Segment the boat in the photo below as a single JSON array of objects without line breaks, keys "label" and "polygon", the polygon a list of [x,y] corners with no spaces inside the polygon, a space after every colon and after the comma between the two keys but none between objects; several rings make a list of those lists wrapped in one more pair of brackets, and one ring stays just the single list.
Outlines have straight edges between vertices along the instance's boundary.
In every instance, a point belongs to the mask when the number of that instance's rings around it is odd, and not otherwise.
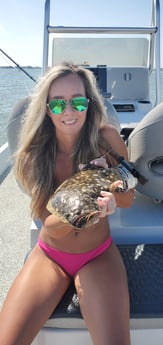
[{"label": "boat", "polygon": [[[160,99],[160,0],[151,0],[151,25],[138,27],[74,27],[54,26],[50,24],[50,0],[45,0],[44,16],[43,72],[51,65],[63,59],[70,60],[92,70],[96,77],[107,106],[109,120],[117,129],[125,140],[129,154],[130,168],[138,172],[148,180],[143,185],[139,182],[136,187],[136,197],[134,205],[128,209],[119,209],[109,218],[112,236],[119,249],[125,264],[128,278],[131,310],[130,311],[130,319],[131,345],[155,344],[162,345],[163,337],[163,146],[162,142],[163,124],[163,104]],[[81,314],[77,296],[73,284],[65,295],[55,311],[47,321],[34,340],[32,345],[50,345],[54,344],[91,345],[91,339]],[[8,142],[0,149],[0,176],[7,176],[8,170],[11,163],[10,154],[15,151],[21,116],[28,100],[24,98],[12,111],[8,125]],[[31,220],[30,235],[31,248],[35,245],[41,224],[39,220]],[[149,80],[154,73],[155,99],[151,99]]]}]

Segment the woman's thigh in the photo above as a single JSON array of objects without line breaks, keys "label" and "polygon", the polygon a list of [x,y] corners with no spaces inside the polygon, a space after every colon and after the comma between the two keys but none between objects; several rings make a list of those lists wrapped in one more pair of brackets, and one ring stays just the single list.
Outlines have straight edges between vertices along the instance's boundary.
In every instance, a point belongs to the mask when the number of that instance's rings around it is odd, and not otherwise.
[{"label": "woman's thigh", "polygon": [[75,278],[75,283],[78,294],[82,313],[93,340],[94,345],[130,345],[129,320],[129,301],[127,281],[125,268],[119,252],[113,243],[105,252],[83,267]]},{"label": "woman's thigh", "polygon": [[36,246],[12,285],[9,291],[0,314],[0,323],[1,345],[25,345],[30,344],[37,333],[56,307],[58,303],[67,289],[71,281],[69,277],[53,262]]}]

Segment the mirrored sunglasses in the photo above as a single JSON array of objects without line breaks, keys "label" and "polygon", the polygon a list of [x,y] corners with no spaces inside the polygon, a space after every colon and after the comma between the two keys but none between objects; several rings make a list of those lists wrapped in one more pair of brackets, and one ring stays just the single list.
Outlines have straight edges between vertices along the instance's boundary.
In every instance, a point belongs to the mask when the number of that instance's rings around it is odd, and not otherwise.
[{"label": "mirrored sunglasses", "polygon": [[77,97],[73,98],[68,101],[62,99],[52,99],[47,105],[52,113],[56,115],[58,115],[62,113],[65,109],[67,105],[68,102],[70,103],[71,107],[75,110],[79,112],[82,112],[86,110],[88,106],[89,101],[90,100],[85,97]]}]

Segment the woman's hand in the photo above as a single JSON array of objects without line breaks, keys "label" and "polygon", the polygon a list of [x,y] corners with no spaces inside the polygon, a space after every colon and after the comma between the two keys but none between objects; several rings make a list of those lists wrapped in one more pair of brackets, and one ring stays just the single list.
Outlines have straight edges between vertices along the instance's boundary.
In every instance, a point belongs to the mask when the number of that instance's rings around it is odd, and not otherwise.
[{"label": "woman's hand", "polygon": [[[118,193],[120,192],[116,190],[117,186],[122,188],[122,181],[119,180],[113,183],[113,193],[108,192],[104,191],[101,192],[101,196],[98,197],[97,201],[99,208],[99,217],[104,217],[115,212],[116,207],[125,208],[131,207],[134,201],[134,189],[130,189],[129,191],[122,193]],[[90,163],[104,168],[108,168],[108,165],[105,158],[102,156],[100,157],[95,159],[90,162]],[[84,168],[85,164],[80,164],[79,167],[80,171]]]},{"label": "woman's hand", "polygon": [[[90,164],[97,165],[97,166],[105,168],[105,169],[108,168],[108,165],[105,158],[102,156],[100,157],[95,159],[90,162]],[[82,170],[85,166],[87,164],[79,164],[79,169]]]},{"label": "woman's hand", "polygon": [[[99,212],[99,217],[104,217],[106,216],[114,213],[117,206],[117,203],[114,195],[112,192],[102,191],[100,192],[101,196],[97,198],[97,202],[99,207],[100,214]],[[119,180],[113,183],[113,191],[117,189],[116,188],[121,186],[122,182]]]},{"label": "woman's hand", "polygon": [[[117,205],[115,197],[113,193],[112,192],[102,191],[101,192],[101,197],[100,195],[97,199],[97,201],[99,208],[99,216],[100,218],[114,213]],[[95,159],[90,162],[90,164],[93,164],[99,166],[99,167],[108,168],[108,165],[105,158],[102,156],[100,157]],[[115,191],[117,187],[122,187],[122,181],[118,180],[119,181],[114,182],[112,186],[113,186],[113,192]],[[85,167],[85,164],[80,164],[79,167],[80,171],[81,170]]]},{"label": "woman's hand", "polygon": [[105,157],[101,156],[101,157],[95,159],[90,162],[90,163],[98,166],[101,167],[106,168],[104,169],[108,168],[108,165],[106,161]]},{"label": "woman's hand", "polygon": [[104,191],[101,191],[101,196],[97,198],[97,203],[99,207],[99,216],[100,218],[114,213],[115,211],[116,205],[116,201],[114,195],[112,193]]}]

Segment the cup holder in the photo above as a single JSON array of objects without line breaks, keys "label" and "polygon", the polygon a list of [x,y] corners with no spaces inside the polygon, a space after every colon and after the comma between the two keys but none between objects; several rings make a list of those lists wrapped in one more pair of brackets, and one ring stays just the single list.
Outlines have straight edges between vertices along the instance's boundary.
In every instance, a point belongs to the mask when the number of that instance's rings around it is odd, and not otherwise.
[{"label": "cup holder", "polygon": [[149,165],[150,170],[156,174],[161,175],[163,175],[163,157],[159,157],[161,158],[158,158],[152,161]]}]

